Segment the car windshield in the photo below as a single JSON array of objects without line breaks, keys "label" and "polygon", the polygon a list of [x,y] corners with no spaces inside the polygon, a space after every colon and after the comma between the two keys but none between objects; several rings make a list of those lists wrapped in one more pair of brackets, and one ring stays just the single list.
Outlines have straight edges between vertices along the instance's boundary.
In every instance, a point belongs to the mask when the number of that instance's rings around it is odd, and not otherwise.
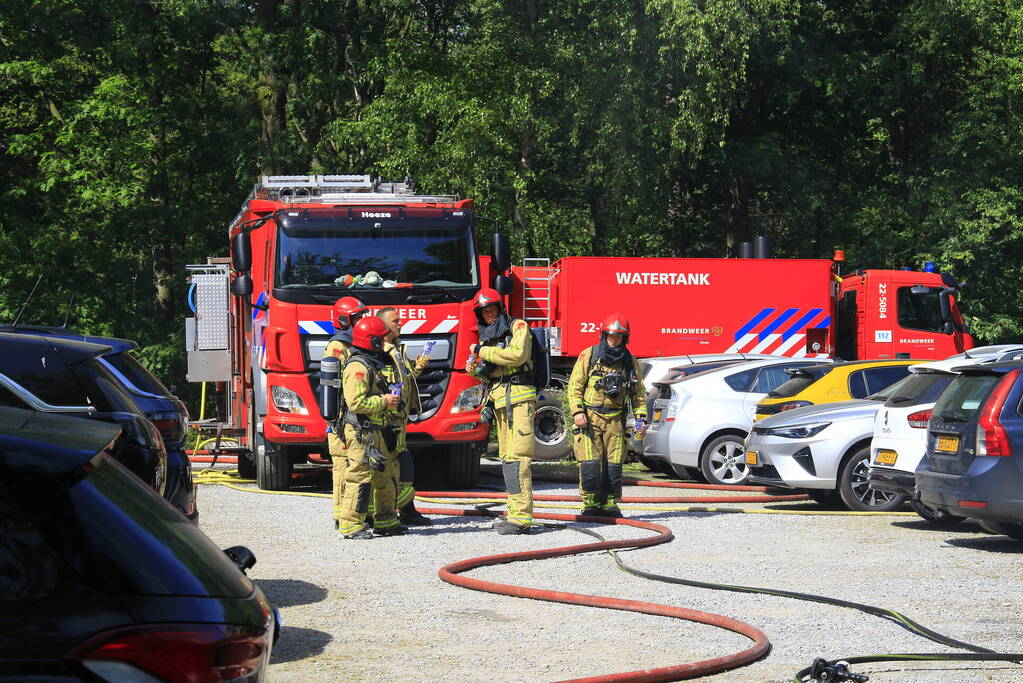
[{"label": "car windshield", "polygon": [[768,393],[768,397],[775,398],[785,398],[794,396],[830,372],[834,366],[812,366],[814,367],[793,369],[786,371],[793,377],[772,391]]},{"label": "car windshield", "polygon": [[171,391],[143,365],[128,352],[106,355],[104,359],[123,375],[138,389],[145,392],[162,396],[171,396]]},{"label": "car windshield", "polygon": [[974,422],[984,402],[1001,379],[1003,375],[989,374],[963,374],[955,379],[937,401],[933,409],[932,414],[935,418],[945,422]]},{"label": "car windshield", "polygon": [[953,374],[942,372],[923,372],[912,374],[894,384],[871,397],[876,400],[886,400],[885,405],[889,407],[902,407],[934,402],[955,378]]},{"label": "car windshield", "polygon": [[478,284],[472,240],[468,221],[448,222],[413,219],[405,221],[385,220],[375,224],[371,222],[321,219],[310,221],[311,225],[280,226],[274,285],[275,289],[372,289],[421,286],[430,287],[472,286]]}]

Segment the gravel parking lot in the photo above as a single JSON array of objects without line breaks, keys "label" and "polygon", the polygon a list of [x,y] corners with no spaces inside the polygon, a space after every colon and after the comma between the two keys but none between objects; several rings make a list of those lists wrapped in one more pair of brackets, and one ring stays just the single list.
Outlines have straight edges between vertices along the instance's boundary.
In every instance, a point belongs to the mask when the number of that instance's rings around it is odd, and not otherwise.
[{"label": "gravel parking lot", "polygon": [[[219,546],[248,545],[259,560],[250,573],[281,612],[285,628],[271,660],[275,681],[549,681],[673,665],[736,652],[749,646],[747,638],[708,626],[659,617],[528,600],[466,590],[440,581],[436,571],[447,563],[481,555],[584,543],[593,540],[567,529],[544,529],[527,536],[499,536],[489,530],[489,520],[448,516],[407,536],[359,542],[338,540],[329,517],[329,499],[238,491],[223,486],[203,486],[200,491],[201,527]],[[988,535],[969,523],[952,531],[928,529],[916,516],[841,516],[699,513],[630,508],[625,514],[669,526],[677,537],[669,544],[623,553],[625,562],[647,571],[699,580],[809,592],[893,609],[945,635],[1003,652],[1021,651],[1019,544],[1005,537]],[[507,583],[678,605],[740,618],[765,632],[773,645],[770,655],[752,665],[711,677],[716,681],[787,681],[816,657],[837,658],[879,653],[956,651],[910,633],[893,622],[851,610],[770,596],[741,594],[670,585],[637,578],[620,571],[606,553],[481,568],[471,576]],[[909,662],[854,665],[854,672],[869,674],[872,681],[1017,681],[1023,679],[1023,667],[1008,663]],[[698,495],[702,492],[629,487],[624,495]],[[330,477],[308,477],[296,492],[327,493]],[[636,537],[646,531],[588,524],[610,538]],[[822,510],[810,502],[745,506],[751,509]],[[496,464],[484,464],[483,485],[499,486]],[[537,492],[574,493],[571,485],[538,483]]]}]

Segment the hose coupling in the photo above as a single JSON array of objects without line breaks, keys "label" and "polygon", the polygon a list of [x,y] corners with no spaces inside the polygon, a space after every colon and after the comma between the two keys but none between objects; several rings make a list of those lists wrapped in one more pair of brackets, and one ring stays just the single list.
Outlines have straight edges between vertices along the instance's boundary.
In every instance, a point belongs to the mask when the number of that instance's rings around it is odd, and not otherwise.
[{"label": "hose coupling", "polygon": [[857,674],[850,671],[848,662],[844,661],[829,662],[825,659],[821,658],[816,658],[810,668],[809,673],[812,680],[821,683],[833,683],[841,681],[851,681],[857,683],[864,683],[870,679],[867,675]]}]

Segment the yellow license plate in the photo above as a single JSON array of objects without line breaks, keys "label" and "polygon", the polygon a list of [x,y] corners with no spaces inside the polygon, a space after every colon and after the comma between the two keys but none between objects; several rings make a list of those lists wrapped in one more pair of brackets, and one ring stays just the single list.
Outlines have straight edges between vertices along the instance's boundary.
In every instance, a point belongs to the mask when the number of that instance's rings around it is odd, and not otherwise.
[{"label": "yellow license plate", "polygon": [[757,466],[759,463],[759,455],[757,451],[747,450],[745,453],[745,461],[747,465],[753,466]]},{"label": "yellow license plate", "polygon": [[895,465],[897,458],[897,454],[895,450],[879,449],[875,460],[876,464],[887,465]]},{"label": "yellow license plate", "polygon": [[659,422],[661,418],[662,413],[662,409],[658,409],[654,411],[653,416],[653,421],[655,422]]},{"label": "yellow license plate", "polygon": [[959,444],[959,436],[944,436],[938,435],[936,445],[936,450],[947,452],[957,452]]}]

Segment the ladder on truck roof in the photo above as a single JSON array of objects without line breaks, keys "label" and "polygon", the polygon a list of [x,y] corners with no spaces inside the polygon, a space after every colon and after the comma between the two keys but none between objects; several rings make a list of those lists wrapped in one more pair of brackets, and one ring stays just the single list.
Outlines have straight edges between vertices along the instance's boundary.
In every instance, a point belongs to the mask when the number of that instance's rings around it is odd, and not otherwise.
[{"label": "ladder on truck roof", "polygon": [[549,326],[551,314],[551,283],[553,275],[549,258],[524,258],[522,273],[522,311],[523,319],[533,327],[537,323],[544,327]]},{"label": "ladder on truck roof", "polygon": [[416,195],[414,182],[407,178],[402,182],[383,182],[379,179],[374,180],[370,175],[282,175],[278,176],[261,176],[248,199],[265,199],[295,203],[303,202],[372,204],[400,202],[405,203],[449,203],[458,201],[458,197],[450,195]]}]

